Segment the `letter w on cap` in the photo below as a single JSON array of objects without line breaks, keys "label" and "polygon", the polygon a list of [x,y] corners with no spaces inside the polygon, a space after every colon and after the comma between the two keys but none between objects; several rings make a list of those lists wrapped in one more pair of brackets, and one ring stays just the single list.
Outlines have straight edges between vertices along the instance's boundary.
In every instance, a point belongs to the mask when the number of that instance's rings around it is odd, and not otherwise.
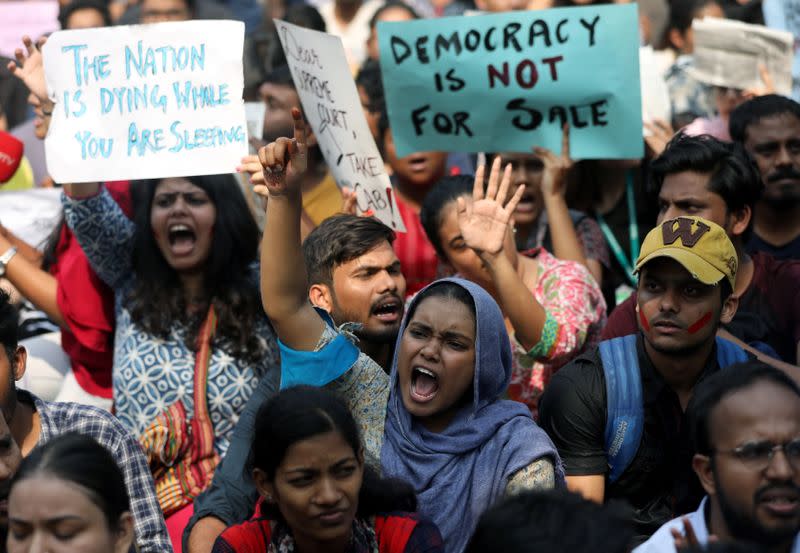
[{"label": "letter w on cap", "polygon": [[672,245],[679,237],[684,247],[693,248],[702,236],[712,229],[703,222],[697,221],[697,228],[693,231],[692,226],[693,220],[685,218],[679,218],[672,221],[668,221],[662,225],[662,235],[664,245]]}]

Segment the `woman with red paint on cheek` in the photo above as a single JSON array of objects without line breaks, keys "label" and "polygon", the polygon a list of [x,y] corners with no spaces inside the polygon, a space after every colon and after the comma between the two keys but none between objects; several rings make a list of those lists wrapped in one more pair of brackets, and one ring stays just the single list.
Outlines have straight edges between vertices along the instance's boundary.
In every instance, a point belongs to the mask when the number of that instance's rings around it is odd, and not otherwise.
[{"label": "woman with red paint on cheek", "polygon": [[[63,201],[66,221],[82,246],[94,270],[115,292],[116,324],[113,389],[117,417],[130,432],[139,437],[148,452],[160,457],[149,437],[167,408],[183,404],[186,414],[183,420],[195,420],[206,437],[197,456],[208,460],[207,467],[214,467],[227,450],[235,423],[258,385],[277,389],[279,358],[275,335],[261,307],[258,286],[258,228],[235,179],[230,175],[208,175],[133,182],[134,221],[127,219],[102,186],[95,184],[68,185]],[[180,551],[180,535],[192,512],[191,497],[182,495],[176,503],[160,498],[174,546]],[[204,469],[199,487],[210,484],[210,470]]]}]

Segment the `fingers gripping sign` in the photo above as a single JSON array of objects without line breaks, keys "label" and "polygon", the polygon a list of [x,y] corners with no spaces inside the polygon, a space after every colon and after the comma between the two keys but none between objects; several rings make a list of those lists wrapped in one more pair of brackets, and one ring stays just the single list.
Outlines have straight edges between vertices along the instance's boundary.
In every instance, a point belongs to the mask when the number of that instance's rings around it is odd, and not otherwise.
[{"label": "fingers gripping sign", "polygon": [[299,193],[299,179],[307,170],[307,147],[306,127],[299,108],[292,108],[292,115],[294,122],[294,138],[282,137],[262,148],[259,152],[259,160],[263,169],[263,184],[256,184],[253,191],[263,196],[281,196],[291,192]]},{"label": "fingers gripping sign", "polygon": [[567,175],[574,163],[570,156],[570,129],[568,124],[564,124],[562,132],[562,142],[560,155],[557,155],[547,148],[537,147],[533,148],[534,153],[541,158],[544,165],[544,170],[541,187],[544,194],[548,196],[559,196],[564,194],[566,190]]},{"label": "fingers gripping sign", "polygon": [[511,182],[511,164],[506,165],[501,178],[500,173],[500,160],[498,156],[492,165],[487,188],[484,195],[484,182],[485,166],[480,166],[476,172],[472,201],[462,197],[457,199],[457,208],[459,229],[467,246],[476,251],[479,255],[493,257],[499,255],[502,251],[512,215],[523,194],[524,185],[520,185],[510,199],[506,202]]}]

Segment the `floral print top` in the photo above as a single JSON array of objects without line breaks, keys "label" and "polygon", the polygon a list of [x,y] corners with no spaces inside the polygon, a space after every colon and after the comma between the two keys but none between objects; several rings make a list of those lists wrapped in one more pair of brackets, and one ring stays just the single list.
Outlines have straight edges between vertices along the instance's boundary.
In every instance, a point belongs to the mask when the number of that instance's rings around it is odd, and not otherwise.
[{"label": "floral print top", "polygon": [[522,253],[538,262],[538,275],[536,287],[532,292],[547,313],[540,341],[530,350],[526,350],[511,333],[513,356],[513,372],[508,394],[511,399],[527,404],[536,419],[539,398],[553,374],[570,360],[599,341],[601,331],[606,321],[606,306],[601,290],[587,268],[577,262],[560,260],[541,248]]}]

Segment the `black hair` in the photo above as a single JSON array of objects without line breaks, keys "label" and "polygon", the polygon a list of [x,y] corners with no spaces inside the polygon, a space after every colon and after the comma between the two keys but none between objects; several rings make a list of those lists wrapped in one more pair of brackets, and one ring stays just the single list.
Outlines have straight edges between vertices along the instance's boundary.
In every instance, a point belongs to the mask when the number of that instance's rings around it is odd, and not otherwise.
[{"label": "black hair", "polygon": [[419,14],[409,5],[404,2],[396,0],[390,0],[375,11],[369,22],[369,29],[373,29],[379,21],[382,14],[391,9],[397,8],[405,10],[413,19],[420,19]]},{"label": "black hair", "polygon": [[[356,84],[362,87],[369,99],[368,110],[374,113],[379,113],[382,115],[385,111],[385,102],[383,85],[379,61],[367,59],[362,65],[356,77]],[[388,127],[388,117],[386,126]]]},{"label": "black hair", "polygon": [[[728,212],[735,212],[749,206],[752,212],[764,189],[764,185],[757,166],[752,158],[740,144],[723,142],[709,135],[691,136],[680,133],[671,139],[663,153],[650,164],[648,190],[652,202],[656,203],[665,179],[669,175],[687,171],[691,171],[711,175],[707,186],[708,190],[722,197],[726,204]],[[741,238],[746,242],[752,230],[753,217],[751,221]]]},{"label": "black hair", "polygon": [[282,19],[287,22],[298,26],[316,31],[323,32],[327,31],[325,20],[314,6],[303,3],[291,4],[287,9]]},{"label": "black hair", "polygon": [[687,414],[689,429],[693,446],[695,452],[704,455],[710,455],[714,449],[711,433],[711,418],[714,408],[726,397],[759,381],[768,381],[792,392],[800,398],[800,387],[785,373],[758,360],[752,360],[746,362],[734,364],[700,382],[696,387],[687,408]]},{"label": "black hair", "polygon": [[62,29],[66,29],[69,18],[75,12],[86,9],[91,9],[97,11],[101,16],[103,20],[104,26],[112,26],[112,21],[109,9],[107,3],[100,0],[73,0],[66,4],[61,5],[59,10],[58,19],[60,25]]},{"label": "black hair", "polygon": [[321,283],[332,287],[334,269],[342,264],[357,258],[369,252],[385,241],[392,245],[395,239],[395,232],[383,223],[373,217],[360,217],[344,214],[338,214],[326,219],[308,235],[302,245],[309,285]]},{"label": "black hair", "polygon": [[[332,392],[321,388],[309,386],[298,386],[283,390],[260,406],[256,419],[249,462],[250,468],[263,470],[269,481],[274,481],[276,472],[291,446],[309,438],[330,432],[338,432],[357,456],[363,455],[363,448],[357,424],[345,402]],[[412,487],[403,481],[380,478],[375,470],[367,463],[364,467],[364,477],[359,495],[358,516],[363,517],[395,511],[415,512],[417,506],[416,497]],[[280,517],[278,510],[267,504],[265,511],[269,518]]]},{"label": "black hair", "polygon": [[0,343],[6,352],[9,362],[13,364],[19,341],[19,315],[18,311],[11,301],[10,295],[4,290],[0,288]]},{"label": "black hair", "polygon": [[619,506],[597,504],[565,490],[525,491],[505,499],[482,515],[465,553],[484,553],[492,551],[501,551],[505,553],[527,553],[533,551],[546,551],[550,553],[593,553],[600,547],[604,553],[625,553],[630,551],[635,532],[629,519]]},{"label": "black hair", "polygon": [[417,309],[424,300],[435,297],[455,300],[465,305],[471,312],[474,318],[476,318],[476,308],[473,297],[465,288],[453,282],[447,281],[438,281],[430,285],[416,296],[406,318],[407,321],[411,321]]},{"label": "black hair", "polygon": [[274,85],[291,87],[292,89],[296,89],[289,67],[284,60],[284,64],[274,67],[267,75],[265,79],[265,83],[269,83]]},{"label": "black hair", "polygon": [[59,436],[36,448],[22,460],[18,470],[10,482],[10,489],[23,480],[41,474],[49,475],[77,485],[85,490],[89,499],[103,512],[108,526],[112,531],[117,530],[120,518],[124,513],[130,511],[130,502],[123,473],[110,452],[91,437],[74,432],[69,432]]},{"label": "black hair", "polygon": [[439,232],[439,228],[442,222],[442,213],[445,207],[459,198],[465,196],[471,196],[474,184],[474,177],[467,175],[444,176],[429,192],[426,196],[420,212],[421,223],[429,240],[442,261],[448,259],[444,251]]},{"label": "black hair", "polygon": [[196,348],[196,338],[209,306],[213,302],[218,322],[214,343],[233,356],[256,364],[265,354],[265,346],[255,329],[256,322],[264,315],[257,282],[252,278],[252,265],[258,257],[259,230],[238,183],[232,175],[207,175],[184,177],[189,181],[206,192],[216,209],[213,237],[208,258],[204,267],[204,288],[201,309],[187,321],[187,307],[178,273],[167,263],[157,245],[151,229],[151,208],[159,181],[155,179],[132,184],[131,189],[136,227],[132,260],[136,281],[127,298],[132,320],[154,336],[166,339],[174,327],[186,320],[185,344],[193,352]]},{"label": "black hair", "polygon": [[786,97],[775,94],[769,94],[754,98],[741,104],[732,111],[729,118],[729,131],[732,138],[735,142],[744,143],[747,136],[747,128],[765,118],[787,115],[791,115],[800,120],[800,103]]},{"label": "black hair", "polygon": [[665,35],[665,39],[669,42],[669,31],[674,29],[683,35],[692,25],[694,19],[702,9],[711,4],[719,4],[718,0],[671,0],[669,7],[669,18]]}]

